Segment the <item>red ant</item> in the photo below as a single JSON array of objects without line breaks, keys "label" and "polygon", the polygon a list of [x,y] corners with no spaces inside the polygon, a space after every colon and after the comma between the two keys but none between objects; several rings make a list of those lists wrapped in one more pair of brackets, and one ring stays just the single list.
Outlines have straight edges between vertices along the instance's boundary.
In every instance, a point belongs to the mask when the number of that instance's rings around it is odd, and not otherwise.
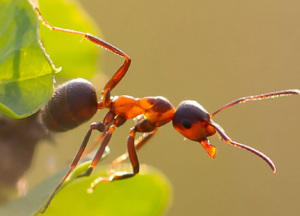
[{"label": "red ant", "polygon": [[[110,171],[113,174],[109,177],[98,177],[91,185],[91,191],[99,182],[109,182],[129,178],[134,176],[139,173],[139,161],[136,151],[140,148],[157,132],[157,128],[166,124],[172,121],[174,128],[185,137],[189,139],[200,143],[211,158],[215,158],[217,150],[216,147],[210,144],[208,138],[216,133],[219,135],[220,139],[230,144],[244,149],[255,154],[264,160],[271,168],[274,173],[276,172],[275,166],[271,159],[259,151],[246,145],[233,141],[218,124],[211,119],[214,115],[223,110],[237,104],[249,101],[300,94],[300,90],[296,89],[273,92],[259,95],[244,97],[238,99],[223,106],[210,114],[196,101],[189,100],[181,102],[176,110],[166,98],[161,96],[153,97],[135,98],[125,95],[112,97],[110,93],[125,75],[131,63],[131,59],[126,53],[104,41],[90,34],[51,26],[42,16],[38,9],[35,8],[43,24],[51,30],[56,31],[79,35],[97,45],[125,58],[125,62],[107,83],[102,92],[100,101],[98,102],[94,87],[88,81],[81,79],[72,80],[57,88],[51,99],[42,111],[42,118],[46,127],[54,131],[66,131],[74,128],[93,117],[97,110],[106,108],[109,109],[102,122],[96,122],[92,123],[75,157],[72,162],[68,171],[55,190],[45,205],[42,213],[46,210],[57,191],[78,163],[87,145],[93,130],[97,130],[103,132],[101,136],[102,142],[88,169],[80,176],[89,176],[97,164],[110,140],[115,129],[125,123],[127,119],[137,118],[135,126],[131,128],[127,142],[128,153],[123,154],[112,163]],[[114,167],[129,157],[134,172],[114,172]],[[135,141],[136,132],[140,132],[144,133],[142,137]]]}]

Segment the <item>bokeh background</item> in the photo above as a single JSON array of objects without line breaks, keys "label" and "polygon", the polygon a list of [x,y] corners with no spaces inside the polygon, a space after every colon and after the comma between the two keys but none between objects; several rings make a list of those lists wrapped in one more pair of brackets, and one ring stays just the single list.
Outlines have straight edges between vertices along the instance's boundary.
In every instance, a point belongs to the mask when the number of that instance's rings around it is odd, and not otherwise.
[{"label": "bokeh background", "polygon": [[[285,89],[300,88],[300,26],[300,2],[293,0],[278,1],[268,0],[227,0],[206,1],[200,0],[183,0],[145,1],[137,0],[119,1],[103,0],[99,1],[81,0],[82,5],[100,27],[105,40],[117,46],[131,56],[132,64],[127,75],[113,91],[113,95],[131,95],[135,97],[153,96],[160,95],[166,97],[176,106],[183,100],[191,99],[196,100],[210,112],[239,97]],[[276,164],[278,171],[275,175],[266,164],[253,154],[231,146],[219,140],[217,136],[210,138],[211,143],[218,147],[218,153],[214,161],[210,159],[200,144],[188,140],[184,141],[182,136],[174,130],[171,124],[162,127],[157,134],[139,153],[141,163],[153,166],[161,170],[172,182],[174,191],[173,203],[167,215],[177,216],[186,215],[194,216],[199,215],[217,216],[222,215],[265,216],[300,215],[300,183],[299,154],[300,96],[291,96],[282,98],[241,104],[224,111],[215,116],[214,120],[222,126],[233,140],[249,145],[267,154]],[[55,170],[67,165],[77,150],[84,135],[89,127],[89,122],[75,130],[55,136],[56,146],[41,142],[35,154],[34,162],[26,177],[30,187],[43,180]],[[129,121],[116,131],[110,143],[111,155],[103,162],[108,163],[126,150],[126,138],[133,122]],[[101,69],[108,78],[120,67],[124,60],[109,52],[104,52]],[[93,82],[100,92],[106,76],[102,76]],[[106,111],[101,111],[91,121],[101,121]]]}]

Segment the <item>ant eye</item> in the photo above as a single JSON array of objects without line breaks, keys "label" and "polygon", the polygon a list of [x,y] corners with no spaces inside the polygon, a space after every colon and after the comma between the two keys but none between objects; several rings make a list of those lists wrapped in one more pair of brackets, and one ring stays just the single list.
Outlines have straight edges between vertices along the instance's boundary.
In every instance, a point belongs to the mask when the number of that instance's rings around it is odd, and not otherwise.
[{"label": "ant eye", "polygon": [[184,127],[184,128],[189,129],[191,128],[191,122],[187,119],[183,119],[181,122]]}]

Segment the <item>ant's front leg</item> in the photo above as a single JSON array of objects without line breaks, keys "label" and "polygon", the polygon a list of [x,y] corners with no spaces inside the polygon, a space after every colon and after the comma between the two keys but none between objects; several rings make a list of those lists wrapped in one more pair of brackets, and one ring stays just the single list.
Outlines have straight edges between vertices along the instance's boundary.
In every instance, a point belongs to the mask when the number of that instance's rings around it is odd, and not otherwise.
[{"label": "ant's front leg", "polygon": [[[109,177],[99,177],[92,182],[90,187],[89,192],[92,192],[96,185],[100,183],[101,182],[111,182],[115,180],[119,180],[133,177],[134,176],[139,173],[139,169],[140,167],[138,157],[136,151],[136,147],[138,146],[139,148],[145,144],[153,134],[155,134],[157,129],[156,128],[153,123],[149,122],[148,120],[144,119],[144,120],[137,123],[130,131],[129,136],[127,142],[127,146],[128,156],[130,160],[131,164],[133,168],[133,172],[126,172],[128,171],[120,172],[116,172]],[[150,136],[149,136],[144,139],[140,139],[138,143],[137,142],[135,146],[135,136],[136,132],[150,132],[149,135],[152,135]],[[126,157],[125,156],[124,160],[128,158]],[[123,161],[121,158],[121,162]]]}]

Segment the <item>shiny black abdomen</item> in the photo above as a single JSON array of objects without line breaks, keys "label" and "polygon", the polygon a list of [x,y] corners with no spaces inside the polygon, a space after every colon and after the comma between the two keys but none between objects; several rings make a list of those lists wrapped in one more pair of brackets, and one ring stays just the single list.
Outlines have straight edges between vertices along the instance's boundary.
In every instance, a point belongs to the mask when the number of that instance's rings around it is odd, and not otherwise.
[{"label": "shiny black abdomen", "polygon": [[62,132],[73,129],[78,126],[87,121],[94,116],[97,111],[98,104],[97,103],[97,96],[94,88],[92,84],[88,81],[84,79],[78,78],[79,79],[74,79],[60,86],[56,89],[54,94],[42,110],[41,114],[43,122],[46,128],[52,131],[58,132]]}]

